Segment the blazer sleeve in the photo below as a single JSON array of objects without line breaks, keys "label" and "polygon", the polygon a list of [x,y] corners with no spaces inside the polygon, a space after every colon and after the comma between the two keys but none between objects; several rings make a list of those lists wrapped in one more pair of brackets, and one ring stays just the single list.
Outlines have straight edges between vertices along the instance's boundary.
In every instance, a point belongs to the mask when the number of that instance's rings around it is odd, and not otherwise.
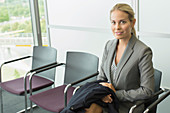
[{"label": "blazer sleeve", "polygon": [[140,74],[139,73],[140,77],[140,87],[136,89],[132,89],[125,91],[127,90],[120,90],[116,91],[116,95],[120,101],[129,101],[134,102],[134,101],[146,99],[150,97],[154,92],[154,84],[155,86],[154,81],[154,71],[152,61],[152,52],[150,48],[148,47],[146,48],[142,51],[140,55],[142,56],[139,57],[139,61],[138,65]]}]

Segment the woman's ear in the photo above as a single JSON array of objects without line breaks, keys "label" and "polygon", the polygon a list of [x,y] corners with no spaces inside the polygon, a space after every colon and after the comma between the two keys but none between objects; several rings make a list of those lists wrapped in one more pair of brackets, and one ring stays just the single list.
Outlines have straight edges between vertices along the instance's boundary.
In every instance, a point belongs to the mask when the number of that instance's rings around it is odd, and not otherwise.
[{"label": "woman's ear", "polygon": [[136,22],[136,20],[135,18],[132,22],[132,28],[133,28]]}]

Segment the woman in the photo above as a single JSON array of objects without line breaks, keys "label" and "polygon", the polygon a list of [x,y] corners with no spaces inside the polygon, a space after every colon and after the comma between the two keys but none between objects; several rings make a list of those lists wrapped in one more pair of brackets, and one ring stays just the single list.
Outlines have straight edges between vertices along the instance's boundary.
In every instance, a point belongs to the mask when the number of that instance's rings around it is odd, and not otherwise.
[{"label": "woman", "polygon": [[[100,72],[98,79],[107,81],[110,83],[100,83],[103,85],[109,87],[114,90],[116,95],[118,98],[120,102],[119,109],[119,113],[128,113],[130,109],[133,105],[142,101],[145,99],[149,98],[154,92],[154,77],[153,75],[154,71],[152,61],[152,52],[150,48],[142,42],[136,38],[134,26],[136,21],[134,17],[134,13],[132,8],[129,5],[125,4],[117,4],[111,9],[110,14],[111,28],[115,39],[107,42],[105,48],[103,56],[102,61]],[[101,109],[100,105],[92,104],[90,108],[86,110],[87,112],[85,113],[90,113],[94,109],[98,109],[99,111],[97,112],[102,112],[102,111],[106,112],[108,110]],[[105,101],[103,102],[109,103],[113,101],[109,94],[101,100]],[[144,105],[139,106],[141,107],[136,108],[134,113],[141,113],[144,109]]]}]

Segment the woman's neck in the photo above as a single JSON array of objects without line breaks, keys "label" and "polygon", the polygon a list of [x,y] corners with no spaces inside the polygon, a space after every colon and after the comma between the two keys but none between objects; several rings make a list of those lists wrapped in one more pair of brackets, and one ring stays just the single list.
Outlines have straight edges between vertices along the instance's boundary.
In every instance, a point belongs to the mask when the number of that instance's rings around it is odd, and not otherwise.
[{"label": "woman's neck", "polygon": [[129,41],[131,37],[130,35],[130,38],[120,39],[119,40],[117,45],[116,52],[115,64],[117,65],[119,62],[124,52]]},{"label": "woman's neck", "polygon": [[131,35],[127,38],[119,39],[118,44],[117,46],[124,47],[126,47],[132,35]]}]

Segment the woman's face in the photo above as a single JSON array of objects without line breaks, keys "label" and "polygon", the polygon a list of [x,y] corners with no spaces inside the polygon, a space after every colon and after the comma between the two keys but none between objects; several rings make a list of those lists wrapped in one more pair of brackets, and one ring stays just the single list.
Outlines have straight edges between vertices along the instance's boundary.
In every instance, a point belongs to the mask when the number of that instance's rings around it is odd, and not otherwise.
[{"label": "woman's face", "polygon": [[111,15],[111,19],[110,17],[111,21],[111,27],[113,34],[116,39],[130,39],[131,35],[131,31],[133,26],[134,26],[135,22],[135,19],[134,22],[131,22],[128,17],[128,14],[122,11],[116,10],[112,12]]}]

